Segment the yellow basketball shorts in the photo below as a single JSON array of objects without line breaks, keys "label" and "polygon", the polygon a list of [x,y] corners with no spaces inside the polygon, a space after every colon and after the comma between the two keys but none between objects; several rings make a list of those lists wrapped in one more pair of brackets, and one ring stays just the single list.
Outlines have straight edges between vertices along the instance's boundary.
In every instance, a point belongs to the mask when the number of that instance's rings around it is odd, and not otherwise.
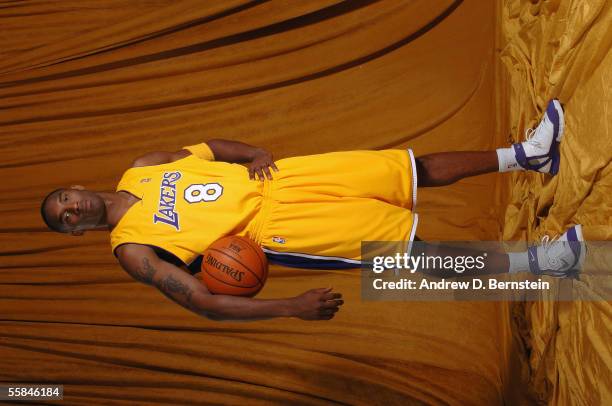
[{"label": "yellow basketball shorts", "polygon": [[417,183],[415,160],[412,150],[386,150],[382,151],[346,151],[283,159],[276,162],[279,171],[273,173],[274,180],[264,182],[264,196],[260,212],[247,231],[248,235],[262,246],[271,262],[293,267],[328,269],[354,268],[360,266],[362,241],[406,241],[409,253],[415,234],[418,218],[414,211],[416,203]]}]

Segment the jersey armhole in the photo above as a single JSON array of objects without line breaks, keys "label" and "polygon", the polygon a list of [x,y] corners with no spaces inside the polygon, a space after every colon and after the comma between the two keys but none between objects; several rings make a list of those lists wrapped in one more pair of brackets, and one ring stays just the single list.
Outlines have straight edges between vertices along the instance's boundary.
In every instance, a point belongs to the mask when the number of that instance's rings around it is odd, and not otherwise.
[{"label": "jersey armhole", "polygon": [[188,268],[188,265],[184,262],[178,257],[170,252],[160,247],[154,245],[148,244],[143,244],[135,242],[123,242],[115,247],[113,250],[113,255],[118,259],[117,249],[123,245],[130,244],[134,244],[146,246],[152,248],[156,254],[159,258],[176,266],[180,267],[184,267]]},{"label": "jersey armhole", "polygon": [[191,152],[191,154],[201,159],[210,161],[214,161],[215,159],[214,153],[213,153],[211,148],[205,143],[202,143],[194,145],[189,146],[185,146],[181,149]]}]

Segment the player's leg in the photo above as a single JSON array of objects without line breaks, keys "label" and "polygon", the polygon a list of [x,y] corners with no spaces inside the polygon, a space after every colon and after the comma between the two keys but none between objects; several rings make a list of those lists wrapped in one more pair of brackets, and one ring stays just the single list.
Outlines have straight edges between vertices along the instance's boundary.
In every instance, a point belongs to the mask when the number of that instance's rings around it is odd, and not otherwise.
[{"label": "player's leg", "polygon": [[555,175],[559,168],[559,146],[564,130],[564,113],[559,100],[555,99],[550,101],[542,119],[536,128],[527,132],[527,141],[515,144],[511,147],[498,149],[494,151],[470,152],[454,152],[436,153],[416,158],[416,163],[418,179],[418,186],[422,187],[447,185],[463,178],[497,171],[504,172],[519,170],[532,170]]},{"label": "player's leg", "polygon": [[498,170],[498,157],[495,151],[464,151],[460,152],[446,152],[430,154],[416,158],[417,176],[419,187],[428,187],[443,186],[451,184],[463,178],[493,172]]}]

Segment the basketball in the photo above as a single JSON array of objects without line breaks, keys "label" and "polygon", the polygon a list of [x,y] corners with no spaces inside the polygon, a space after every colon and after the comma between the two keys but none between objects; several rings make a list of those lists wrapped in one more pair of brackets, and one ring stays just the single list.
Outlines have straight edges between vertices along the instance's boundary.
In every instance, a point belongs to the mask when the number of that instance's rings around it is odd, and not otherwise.
[{"label": "basketball", "polygon": [[201,271],[198,275],[199,279],[203,282],[211,293],[216,294],[251,297],[256,295],[263,287],[267,278],[268,270],[267,258],[261,248],[253,241],[245,237],[227,236],[214,241],[203,253]]}]

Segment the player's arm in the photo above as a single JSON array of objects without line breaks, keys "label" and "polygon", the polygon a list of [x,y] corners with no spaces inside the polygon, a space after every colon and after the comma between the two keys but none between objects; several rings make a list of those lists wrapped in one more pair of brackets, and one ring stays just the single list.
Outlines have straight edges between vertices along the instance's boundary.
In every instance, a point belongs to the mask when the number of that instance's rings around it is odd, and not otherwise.
[{"label": "player's arm", "polygon": [[268,179],[272,179],[271,168],[275,171],[278,171],[271,153],[262,148],[252,146],[243,142],[219,139],[212,139],[205,142],[210,148],[216,160],[231,163],[247,163],[250,179],[255,179],[257,176],[260,180],[264,180],[264,175]]},{"label": "player's arm", "polygon": [[343,303],[340,293],[332,293],[330,289],[314,289],[294,298],[282,299],[255,299],[222,295],[211,295],[204,285],[194,277],[175,266],[160,259],[150,247],[137,244],[125,244],[117,248],[118,258],[123,268],[133,277],[141,282],[157,287],[162,293],[175,302],[197,314],[215,320],[258,320],[277,317],[297,317],[307,320],[327,320],[331,319]]},{"label": "player's arm", "polygon": [[[246,163],[249,173],[249,177],[254,180],[257,176],[261,181],[265,178],[272,179],[271,169],[278,171],[271,153],[262,148],[255,147],[248,144],[237,141],[218,139],[210,139],[206,143],[213,154],[215,160],[230,163]],[[133,163],[133,167],[157,165],[173,162],[191,155],[190,151],[183,149],[175,152],[152,152],[138,157]]]}]

